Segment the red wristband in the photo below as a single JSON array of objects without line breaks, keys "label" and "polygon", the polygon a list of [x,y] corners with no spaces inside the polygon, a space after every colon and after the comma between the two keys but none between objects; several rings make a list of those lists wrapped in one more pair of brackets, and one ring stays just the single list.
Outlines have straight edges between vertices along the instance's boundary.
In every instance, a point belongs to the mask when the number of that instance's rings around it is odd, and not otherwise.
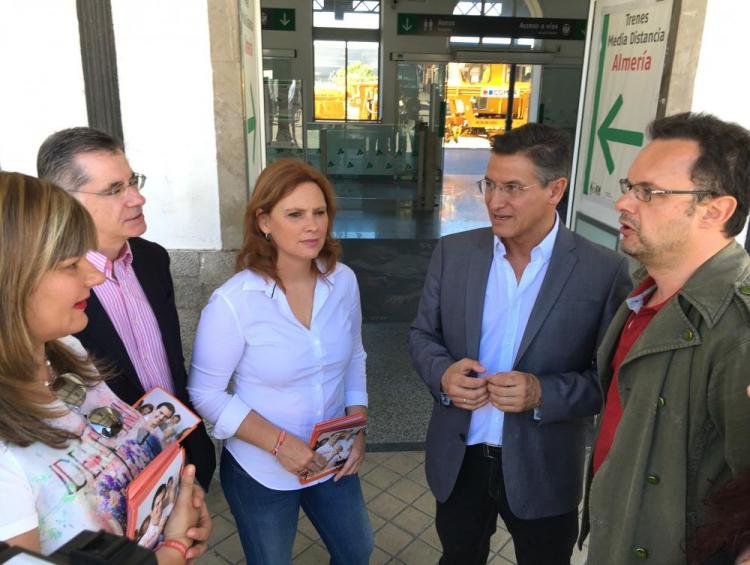
[{"label": "red wristband", "polygon": [[277,456],[279,450],[283,444],[286,438],[287,434],[286,430],[282,430],[279,435],[278,437],[275,445],[271,452],[274,456]]},{"label": "red wristband", "polygon": [[177,540],[171,539],[167,539],[160,544],[160,547],[169,547],[178,551],[179,551],[184,559],[187,560],[188,546],[182,542]]}]

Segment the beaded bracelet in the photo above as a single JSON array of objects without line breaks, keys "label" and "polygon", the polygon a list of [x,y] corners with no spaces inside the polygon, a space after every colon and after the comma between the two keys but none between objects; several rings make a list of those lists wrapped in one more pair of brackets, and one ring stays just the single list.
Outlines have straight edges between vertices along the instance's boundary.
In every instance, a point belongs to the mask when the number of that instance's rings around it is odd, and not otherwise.
[{"label": "beaded bracelet", "polygon": [[285,430],[282,430],[279,435],[277,439],[276,443],[271,452],[274,456],[278,456],[278,452],[281,447],[286,439],[287,433]]},{"label": "beaded bracelet", "polygon": [[188,546],[182,542],[177,540],[171,539],[167,539],[162,542],[159,547],[169,547],[176,550],[180,552],[183,558],[187,561]]}]

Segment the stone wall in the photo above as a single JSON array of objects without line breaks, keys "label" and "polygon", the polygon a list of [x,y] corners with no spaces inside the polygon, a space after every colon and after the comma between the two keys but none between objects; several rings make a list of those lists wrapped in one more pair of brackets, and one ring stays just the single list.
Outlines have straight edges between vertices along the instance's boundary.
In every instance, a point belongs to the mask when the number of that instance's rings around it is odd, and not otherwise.
[{"label": "stone wall", "polygon": [[170,250],[171,268],[175,289],[175,297],[180,320],[183,349],[188,367],[189,365],[196,328],[202,310],[214,290],[234,274],[234,263],[236,251]]}]

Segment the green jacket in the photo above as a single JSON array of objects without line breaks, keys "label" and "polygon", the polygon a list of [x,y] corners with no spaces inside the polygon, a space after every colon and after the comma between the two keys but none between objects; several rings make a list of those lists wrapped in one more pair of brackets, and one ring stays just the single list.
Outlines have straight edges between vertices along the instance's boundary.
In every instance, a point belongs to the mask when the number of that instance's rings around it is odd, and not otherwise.
[{"label": "green jacket", "polygon": [[[750,381],[750,259],[743,248],[734,241],[701,266],[669,303],[651,321],[621,365],[618,383],[624,410],[612,448],[597,475],[587,481],[582,541],[590,525],[589,565],[621,565],[648,562],[660,565],[684,564],[686,540],[701,519],[702,502],[714,488],[750,466],[750,403],[745,390]],[[622,327],[631,310],[623,303],[609,327],[598,352],[598,368],[605,399],[613,375],[611,362]]]}]

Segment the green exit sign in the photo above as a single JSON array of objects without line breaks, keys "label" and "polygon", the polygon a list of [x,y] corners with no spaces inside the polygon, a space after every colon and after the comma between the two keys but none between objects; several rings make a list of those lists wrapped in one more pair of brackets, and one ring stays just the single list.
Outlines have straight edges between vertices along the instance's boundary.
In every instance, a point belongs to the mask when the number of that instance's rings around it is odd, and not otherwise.
[{"label": "green exit sign", "polygon": [[288,31],[295,31],[295,9],[289,8],[261,8],[261,30]]}]

